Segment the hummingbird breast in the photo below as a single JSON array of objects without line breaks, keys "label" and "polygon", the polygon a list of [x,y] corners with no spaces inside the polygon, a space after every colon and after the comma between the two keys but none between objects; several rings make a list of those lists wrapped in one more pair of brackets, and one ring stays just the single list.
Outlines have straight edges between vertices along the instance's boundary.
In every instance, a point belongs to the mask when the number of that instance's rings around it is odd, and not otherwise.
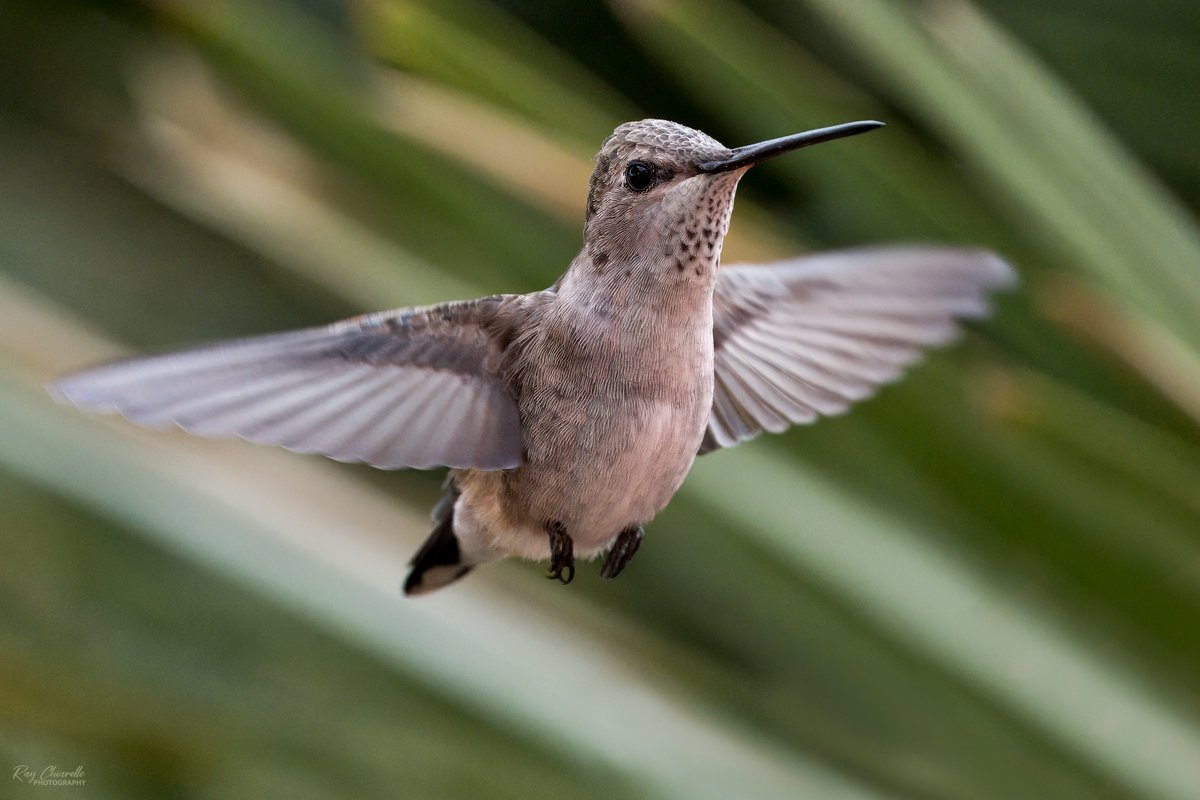
[{"label": "hummingbird breast", "polygon": [[577,555],[585,557],[601,552],[624,528],[648,522],[675,494],[695,458],[712,405],[713,357],[711,290],[707,291],[680,315],[639,301],[616,309],[556,302],[531,331],[516,375],[525,457],[522,467],[485,480],[494,485],[489,504],[493,509],[489,544],[501,554],[543,559],[548,554],[547,523],[561,522],[573,539]]}]

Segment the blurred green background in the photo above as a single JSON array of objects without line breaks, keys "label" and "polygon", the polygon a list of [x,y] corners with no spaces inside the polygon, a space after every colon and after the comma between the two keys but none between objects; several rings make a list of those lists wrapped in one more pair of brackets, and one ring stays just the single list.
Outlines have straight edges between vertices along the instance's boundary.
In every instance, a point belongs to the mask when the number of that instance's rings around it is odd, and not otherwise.
[{"label": "blurred green background", "polygon": [[[1113,0],[798,0],[613,0],[606,5],[400,0],[106,0],[2,2],[0,8],[0,769],[83,766],[85,787],[33,787],[0,775],[2,797],[357,798],[551,797],[1200,798],[1200,161],[1200,4],[1187,0],[1135,4]],[[886,131],[771,162],[743,181],[725,260],[733,262],[870,242],[930,241],[990,246],[1022,273],[1022,289],[998,300],[997,315],[850,415],[703,458],[626,575],[607,584],[588,566],[568,589],[542,579],[539,564],[497,564],[436,597],[406,602],[398,588],[442,479],[438,473],[384,473],[252,446],[142,430],[56,406],[40,387],[53,376],[100,358],[330,321],[353,313],[549,285],[578,249],[589,159],[615,124],[649,115],[679,120],[735,145],[856,118],[884,119]]]}]

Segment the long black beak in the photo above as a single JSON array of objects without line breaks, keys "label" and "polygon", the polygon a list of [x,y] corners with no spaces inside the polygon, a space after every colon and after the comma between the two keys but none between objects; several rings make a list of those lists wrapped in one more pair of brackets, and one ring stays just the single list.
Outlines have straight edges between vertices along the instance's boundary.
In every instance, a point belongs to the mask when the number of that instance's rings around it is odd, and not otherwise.
[{"label": "long black beak", "polygon": [[868,120],[853,122],[812,130],[733,149],[729,158],[701,163],[698,167],[699,171],[705,173],[717,173],[750,166],[791,151],[801,148],[867,132],[885,126],[883,122]]}]

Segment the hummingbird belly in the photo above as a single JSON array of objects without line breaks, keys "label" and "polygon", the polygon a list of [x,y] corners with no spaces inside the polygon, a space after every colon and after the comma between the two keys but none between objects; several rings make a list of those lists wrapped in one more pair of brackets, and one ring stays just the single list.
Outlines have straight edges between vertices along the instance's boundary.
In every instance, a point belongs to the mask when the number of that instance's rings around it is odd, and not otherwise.
[{"label": "hummingbird belly", "polygon": [[576,556],[589,557],[602,553],[625,527],[646,523],[665,507],[684,480],[697,453],[711,406],[711,377],[669,399],[651,400],[640,399],[619,403],[580,400],[524,421],[527,459],[523,467],[503,472],[463,471],[458,479],[463,491],[454,522],[461,535],[481,540],[497,554],[544,560],[549,554],[547,524],[559,521],[573,539]]},{"label": "hummingbird belly", "polygon": [[591,426],[589,442],[565,471],[566,479],[557,498],[546,505],[555,507],[582,554],[603,549],[625,527],[647,522],[666,506],[683,481],[696,455],[703,424],[693,409],[681,408],[670,402],[657,402],[627,411],[619,421]]}]

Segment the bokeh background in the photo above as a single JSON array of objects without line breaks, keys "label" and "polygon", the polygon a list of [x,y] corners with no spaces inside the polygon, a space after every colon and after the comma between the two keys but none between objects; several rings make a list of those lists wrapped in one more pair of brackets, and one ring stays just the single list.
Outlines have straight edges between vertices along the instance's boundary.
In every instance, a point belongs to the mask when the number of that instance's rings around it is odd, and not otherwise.
[{"label": "bokeh background", "polygon": [[[3,797],[176,798],[778,798],[1200,798],[1200,171],[1200,6],[1192,0],[939,0],[930,3],[880,0],[618,0],[594,6],[515,0],[226,0],[1,1],[0,29],[0,772],[22,765],[86,770],[86,787],[27,787],[0,774]],[[332,321],[358,312],[548,286],[578,249],[589,159],[615,124],[647,115],[677,119],[735,145],[862,117],[886,120],[886,130],[770,162],[743,181],[725,260],[758,260],[863,242],[930,241],[989,246],[1012,260],[1024,281],[988,321],[847,416],[703,458],[622,579],[604,584],[586,567],[568,589],[544,580],[538,564],[493,565],[436,597],[407,602],[398,593],[406,561],[426,533],[441,474],[385,473],[247,445],[149,431],[56,406],[40,387],[57,374],[105,357]]]}]

